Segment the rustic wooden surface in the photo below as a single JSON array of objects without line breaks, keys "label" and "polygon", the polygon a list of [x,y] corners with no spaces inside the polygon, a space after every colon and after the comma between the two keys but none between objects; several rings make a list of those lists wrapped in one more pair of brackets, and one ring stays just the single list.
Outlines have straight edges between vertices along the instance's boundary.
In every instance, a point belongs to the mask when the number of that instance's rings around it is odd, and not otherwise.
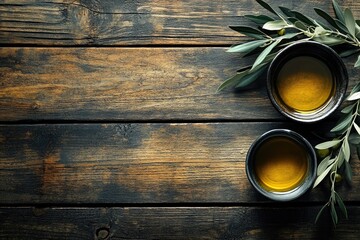
[{"label": "rustic wooden surface", "polygon": [[[253,59],[240,59],[238,55],[224,52],[229,45],[249,39],[228,29],[227,25],[243,25],[249,23],[241,16],[250,12],[259,13],[264,11],[253,1],[238,0],[210,1],[195,0],[167,1],[162,0],[124,1],[65,0],[51,1],[22,1],[7,0],[0,3],[0,239],[360,239],[360,161],[354,152],[351,162],[355,178],[351,187],[343,182],[336,186],[348,207],[349,219],[340,218],[340,223],[335,230],[328,216],[323,216],[319,224],[314,224],[316,213],[327,200],[329,191],[325,183],[295,201],[288,203],[276,203],[266,199],[255,192],[247,180],[244,167],[246,153],[251,143],[263,132],[276,128],[290,128],[304,135],[314,144],[321,140],[316,135],[330,128],[337,115],[319,124],[301,125],[290,122],[275,111],[267,97],[266,89],[261,85],[242,92],[228,90],[216,94],[218,85],[242,66],[250,64]],[[296,9],[314,16],[310,9],[318,6],[330,12],[331,1],[272,1],[268,3]],[[350,88],[358,81],[358,71],[351,67],[357,57],[344,59],[349,70]],[[353,10],[356,18],[360,19],[360,1],[344,0],[338,3]]]}]

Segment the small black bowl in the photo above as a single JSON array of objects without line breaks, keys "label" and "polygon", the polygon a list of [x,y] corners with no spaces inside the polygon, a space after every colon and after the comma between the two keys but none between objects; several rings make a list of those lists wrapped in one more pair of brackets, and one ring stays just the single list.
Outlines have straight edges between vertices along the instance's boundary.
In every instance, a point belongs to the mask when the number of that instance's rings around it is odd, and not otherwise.
[{"label": "small black bowl", "polygon": [[[348,83],[348,76],[346,68],[342,60],[335,51],[326,45],[311,41],[307,41],[305,42],[299,42],[288,46],[278,53],[272,61],[268,69],[267,78],[267,87],[269,98],[276,109],[285,116],[293,120],[300,122],[315,122],[323,119],[327,117],[338,108],[344,99]],[[308,66],[315,65],[304,59],[315,59],[329,71],[329,75],[328,79],[332,78],[331,88],[332,88],[328,98],[316,109],[309,111],[298,111],[284,102],[280,94],[277,86],[277,82],[281,72],[284,72],[290,69],[288,62],[299,57],[303,57],[303,62],[308,63]],[[300,91],[296,91],[292,90],[293,94],[297,94],[294,102],[300,102],[299,99],[304,100],[309,99],[306,93],[313,91],[316,92],[326,91],[319,87],[316,91],[312,87],[316,85],[309,85],[308,90]],[[304,68],[305,64],[293,64],[293,71],[297,71],[296,74],[303,74],[300,79],[304,79]],[[319,76],[325,76],[322,72]],[[290,81],[284,81],[291,85]],[[292,99],[289,95],[287,99]],[[300,81],[295,81],[293,82],[297,83]],[[309,100],[310,103],[314,102]],[[315,69],[319,68],[311,67]]]},{"label": "small black bowl", "polygon": [[[286,129],[275,129],[267,132],[262,135],[256,140],[253,143],[250,147],[246,157],[246,173],[249,180],[253,187],[261,194],[270,199],[278,201],[289,201],[297,198],[305,193],[311,188],[316,177],[317,167],[317,160],[315,151],[309,142],[301,135],[293,131]],[[280,139],[279,138],[290,142],[304,151],[304,159],[301,160],[306,162],[306,172],[305,170],[301,181],[295,186],[284,191],[276,191],[265,188],[260,179],[257,175],[256,168],[260,157],[257,157],[257,153],[261,152],[261,148],[265,146],[272,140]],[[281,147],[277,149],[270,147],[271,154],[281,154],[285,151],[289,155],[289,149],[282,145],[280,145]],[[289,174],[285,167],[283,174]],[[268,162],[268,164],[278,164],[275,162]],[[297,152],[290,152],[290,154],[297,154]]]}]

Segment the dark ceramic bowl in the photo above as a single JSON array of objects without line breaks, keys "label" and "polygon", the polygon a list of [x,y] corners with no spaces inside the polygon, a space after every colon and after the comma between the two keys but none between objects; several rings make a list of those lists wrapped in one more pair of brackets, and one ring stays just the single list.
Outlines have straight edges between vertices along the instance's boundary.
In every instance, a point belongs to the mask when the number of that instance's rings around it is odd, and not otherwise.
[{"label": "dark ceramic bowl", "polygon": [[[342,60],[334,50],[327,46],[316,42],[308,41],[306,42],[301,42],[290,45],[280,51],[270,64],[267,75],[267,87],[269,98],[276,109],[285,116],[296,121],[303,122],[315,122],[324,119],[337,109],[344,99],[348,83],[348,76],[346,68]],[[276,86],[276,82],[278,78],[279,73],[286,64],[292,59],[297,57],[312,57],[324,63],[327,67],[332,77],[332,83],[333,89],[329,99],[319,108],[313,111],[304,113],[294,110],[283,102]],[[297,98],[306,98],[306,91],[299,92]],[[301,71],[303,67],[300,63],[297,70],[297,71]]]},{"label": "dark ceramic bowl", "polygon": [[[299,134],[293,131],[285,129],[275,129],[265,133],[258,138],[250,147],[246,157],[246,173],[249,180],[253,187],[260,193],[266,197],[273,200],[280,201],[289,201],[297,198],[306,192],[311,188],[316,177],[317,165],[316,153],[310,143],[303,137]],[[306,156],[307,165],[307,169],[302,181],[298,185],[291,189],[284,191],[272,191],[265,188],[260,182],[255,170],[258,159],[257,161],[256,155],[261,147],[269,140],[280,137],[288,139],[303,149]],[[278,151],[283,151],[283,148]]]}]

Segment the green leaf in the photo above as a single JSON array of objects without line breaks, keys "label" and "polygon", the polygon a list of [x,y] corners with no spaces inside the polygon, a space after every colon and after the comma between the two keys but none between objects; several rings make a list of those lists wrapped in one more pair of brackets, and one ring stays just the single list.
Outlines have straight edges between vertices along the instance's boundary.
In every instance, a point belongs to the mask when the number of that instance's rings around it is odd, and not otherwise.
[{"label": "green leaf", "polygon": [[319,26],[317,27],[315,27],[314,34],[318,36],[323,35],[324,36],[327,32],[323,27]]},{"label": "green leaf", "polygon": [[334,165],[336,163],[333,163],[327,167],[316,179],[314,184],[313,187],[314,188],[325,178],[330,171]]},{"label": "green leaf", "polygon": [[319,36],[311,38],[313,39],[313,40],[327,45],[330,46],[338,45],[346,42],[345,41],[345,40],[339,37],[334,36],[330,35],[322,35],[324,36]]},{"label": "green leaf", "polygon": [[305,31],[309,30],[308,29],[308,28],[304,23],[300,21],[296,21],[294,24],[296,27],[301,29]]},{"label": "green leaf", "polygon": [[344,203],[342,199],[338,193],[336,191],[335,194],[336,201],[338,204],[341,211],[345,217],[347,220],[348,218],[348,214]]},{"label": "green leaf", "polygon": [[261,40],[262,39],[267,35],[261,31],[257,29],[245,26],[229,26],[229,28],[233,30],[248,36],[251,37]]},{"label": "green leaf", "polygon": [[349,114],[347,115],[343,118],[340,119],[338,123],[335,127],[331,129],[331,132],[339,132],[343,130],[348,127],[349,123],[350,124],[352,120],[352,116],[353,115]]},{"label": "green leaf", "polygon": [[359,145],[360,143],[360,136],[356,133],[351,133],[349,136],[348,140],[349,142],[350,143],[354,145]]},{"label": "green leaf", "polygon": [[308,17],[305,15],[297,11],[291,11],[295,16],[297,19],[306,24],[312,26],[316,26],[316,25],[313,20]]},{"label": "green leaf", "polygon": [[343,33],[348,34],[348,31],[344,23],[341,22],[337,19],[335,19],[336,25],[337,25],[339,30],[340,30],[340,28]]},{"label": "green leaf", "polygon": [[290,39],[294,37],[300,35],[298,34],[302,34],[299,32],[295,32],[297,33],[288,33],[278,38],[281,39]]},{"label": "green leaf", "polygon": [[231,77],[226,80],[218,87],[217,92],[219,92],[226,88],[228,88],[236,86],[240,82],[242,78],[248,74],[249,70],[248,68],[247,70],[238,73]]},{"label": "green leaf", "polygon": [[268,64],[263,64],[259,66],[257,66],[259,67],[252,70],[250,70],[248,74],[242,78],[240,82],[234,87],[238,88],[242,88],[247,86],[252,83],[260,77],[267,68]]},{"label": "green leaf", "polygon": [[345,178],[350,185],[351,185],[352,181],[352,170],[349,162],[345,162]]},{"label": "green leaf", "polygon": [[285,7],[279,6],[279,8],[287,17],[291,17],[291,18],[296,16],[294,15],[296,14],[292,13],[291,9]]},{"label": "green leaf", "polygon": [[324,205],[319,211],[316,217],[315,222],[316,224],[318,222],[319,218],[324,210],[328,205],[328,203]]},{"label": "green leaf", "polygon": [[335,161],[335,158],[331,159],[330,160],[330,155],[326,157],[320,162],[319,166],[318,164],[317,172],[317,176],[321,175],[321,173],[325,171],[327,167]]},{"label": "green leaf", "polygon": [[268,16],[264,15],[244,15],[244,17],[250,20],[259,25],[262,25],[269,21],[273,21],[276,20]]},{"label": "green leaf", "polygon": [[261,0],[256,0],[261,6],[274,14],[278,16],[280,16],[270,5],[265,2]]},{"label": "green leaf", "polygon": [[327,141],[319,144],[314,147],[317,149],[328,149],[335,146],[343,140],[333,140],[331,141]]},{"label": "green leaf", "polygon": [[357,100],[360,99],[360,92],[356,92],[351,94],[350,94],[347,99],[349,101]]},{"label": "green leaf", "polygon": [[335,226],[338,222],[338,218],[335,208],[334,204],[332,202],[331,207],[331,216],[334,224]]},{"label": "green leaf", "polygon": [[360,135],[360,128],[354,121],[354,127],[359,135]]},{"label": "green leaf", "polygon": [[352,89],[349,95],[351,95],[356,92],[360,91],[360,82],[358,82]]},{"label": "green leaf", "polygon": [[266,23],[263,25],[263,29],[270,30],[280,30],[286,27],[287,27],[287,23],[285,21],[281,20],[277,20],[273,21],[270,21]]},{"label": "green leaf", "polygon": [[338,152],[337,159],[337,167],[340,168],[345,160],[345,156],[343,151],[342,149]]},{"label": "green leaf", "polygon": [[[346,138],[345,141],[344,140],[343,145],[341,149],[344,155],[345,160],[348,162],[349,162],[350,158],[350,148],[349,143]],[[342,164],[339,164],[339,168],[341,165]]]},{"label": "green leaf", "polygon": [[343,23],[345,23],[345,19],[344,14],[341,8],[338,4],[336,0],[333,0],[332,4],[333,2],[333,5],[334,11],[336,15],[337,18]]},{"label": "green leaf", "polygon": [[317,8],[314,8],[315,12],[320,16],[323,18],[333,27],[340,30],[337,25],[334,19],[326,12],[321,9]]},{"label": "green leaf", "polygon": [[356,62],[355,61],[354,67],[356,68],[360,66],[360,55],[359,55]]},{"label": "green leaf", "polygon": [[258,56],[253,65],[251,69],[251,70],[253,69],[263,62],[263,61],[266,57],[272,50],[275,47],[280,43],[281,39],[276,39],[274,42],[264,49],[264,51]]},{"label": "green leaf", "polygon": [[348,33],[347,26],[346,28],[345,24],[337,19],[335,19],[335,21],[340,31],[340,28],[343,33]]},{"label": "green leaf", "polygon": [[350,9],[348,8],[346,8],[344,12],[345,22],[345,26],[346,26],[348,30],[352,37],[353,35],[354,39],[356,37],[355,34],[355,25],[356,25],[354,17]]},{"label": "green leaf", "polygon": [[352,111],[356,104],[352,104],[346,107],[341,110],[341,113],[347,114],[351,112],[352,112]]},{"label": "green leaf", "polygon": [[234,52],[247,53],[261,46],[267,42],[269,40],[256,40],[254,41],[248,42],[238,45],[233,46],[228,49],[227,52]]},{"label": "green leaf", "polygon": [[360,91],[360,82],[358,82],[352,89],[350,93],[350,95],[356,92]]},{"label": "green leaf", "polygon": [[342,57],[348,57],[354,54],[359,52],[360,50],[359,48],[353,48],[355,49],[350,49],[343,51],[339,54],[341,58]]}]

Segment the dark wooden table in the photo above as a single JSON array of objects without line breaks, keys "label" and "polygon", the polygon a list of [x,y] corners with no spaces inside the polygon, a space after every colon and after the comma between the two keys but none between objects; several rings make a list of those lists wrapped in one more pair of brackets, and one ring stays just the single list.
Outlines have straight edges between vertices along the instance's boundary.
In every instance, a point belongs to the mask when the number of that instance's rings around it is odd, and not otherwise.
[{"label": "dark wooden table", "polygon": [[[330,192],[325,183],[297,200],[286,203],[278,203],[268,200],[256,193],[246,178],[244,161],[249,146],[259,135],[272,128],[288,128],[298,131],[314,143],[318,140],[311,132],[331,125],[337,115],[317,125],[299,125],[285,119],[272,106],[267,96],[265,87],[261,86],[242,92],[232,90],[216,93],[217,87],[240,67],[253,61],[240,59],[239,55],[226,53],[227,46],[250,39],[230,30],[227,25],[245,25],[250,23],[241,16],[250,13],[265,13],[255,1],[235,0],[212,1],[198,0],[167,1],[163,0],[103,0],[52,0],[48,1],[2,0],[0,6],[0,239],[256,239],[360,239],[360,160],[352,153],[351,165],[354,172],[352,188],[341,182],[337,187],[349,210],[349,220],[342,218],[335,230],[329,216],[323,216],[318,224],[314,224],[316,213],[328,199]],[[312,7],[320,7],[331,13],[331,0],[290,1],[270,0],[271,4],[289,7],[315,16]],[[350,75],[350,89],[359,79],[359,71],[352,68],[356,56],[345,59]],[[339,0],[340,5],[352,8],[356,18],[360,19],[360,2],[352,0]]]}]

